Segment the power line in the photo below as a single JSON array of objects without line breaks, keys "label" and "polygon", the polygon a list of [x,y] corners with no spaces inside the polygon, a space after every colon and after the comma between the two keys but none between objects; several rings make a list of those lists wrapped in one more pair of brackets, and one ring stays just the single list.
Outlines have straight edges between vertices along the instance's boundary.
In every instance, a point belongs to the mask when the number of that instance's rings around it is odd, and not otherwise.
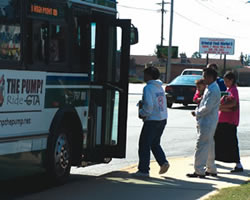
[{"label": "power line", "polygon": [[200,27],[202,27],[206,29],[220,34],[223,35],[236,38],[242,39],[246,39],[249,37],[244,37],[240,36],[232,35],[218,31],[219,30],[215,30],[209,27],[207,27],[197,22],[192,20],[193,19],[188,19],[190,18],[186,17],[175,11],[173,12],[176,14],[180,17]]},{"label": "power line", "polygon": [[233,22],[241,22],[239,21],[234,19],[226,15],[222,14],[214,9],[215,8],[211,8],[202,3],[198,0],[195,0],[198,4],[209,10],[214,13],[224,18],[226,18],[226,20],[232,19],[230,20]]},{"label": "power line", "polygon": [[[208,30],[218,33],[222,35],[229,36],[227,37],[232,37],[242,39],[247,39],[250,37],[245,37],[232,35],[218,31],[219,30],[215,30],[209,27],[207,27],[187,17],[175,11],[173,12],[178,15],[180,17],[190,22],[191,23],[195,24],[195,25]],[[155,12],[159,12],[158,10],[150,9],[135,7],[123,5],[119,5],[118,3],[118,6],[124,7],[130,9],[142,10],[146,11]]]},{"label": "power line", "polygon": [[144,8],[134,7],[123,5],[117,4],[118,6],[130,9],[140,10],[154,12],[159,12],[159,10],[150,9]]}]

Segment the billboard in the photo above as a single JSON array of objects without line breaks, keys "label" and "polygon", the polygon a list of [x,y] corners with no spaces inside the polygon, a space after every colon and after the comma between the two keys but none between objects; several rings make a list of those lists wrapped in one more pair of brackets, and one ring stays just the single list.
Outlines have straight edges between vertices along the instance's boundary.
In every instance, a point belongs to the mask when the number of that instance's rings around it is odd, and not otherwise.
[{"label": "billboard", "polygon": [[[168,46],[163,46],[157,45],[157,58],[163,58],[167,59],[168,57]],[[172,46],[172,54],[171,58],[178,58],[178,46]]]},{"label": "billboard", "polygon": [[229,55],[234,55],[235,41],[234,39],[222,38],[200,38],[199,47],[199,52],[202,54],[217,54],[222,55],[220,54]]}]

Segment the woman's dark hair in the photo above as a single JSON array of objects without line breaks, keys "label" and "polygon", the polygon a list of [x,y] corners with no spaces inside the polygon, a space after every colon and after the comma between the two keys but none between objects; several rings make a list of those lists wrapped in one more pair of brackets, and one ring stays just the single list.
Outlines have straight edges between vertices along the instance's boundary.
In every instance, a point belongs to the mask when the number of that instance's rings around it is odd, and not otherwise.
[{"label": "woman's dark hair", "polygon": [[203,70],[204,74],[206,74],[208,76],[212,77],[214,81],[217,79],[217,75],[218,75],[216,71],[212,68],[204,68]]},{"label": "woman's dark hair", "polygon": [[236,78],[235,74],[231,71],[229,71],[225,73],[224,78],[228,79],[229,80],[233,80],[232,84],[235,85],[236,83]]},{"label": "woman's dark hair", "polygon": [[211,68],[217,71],[218,69],[218,65],[214,63],[209,63],[207,66],[207,68]]},{"label": "woman's dark hair", "polygon": [[155,80],[159,78],[160,77],[160,73],[158,69],[156,67],[151,66],[149,67],[148,67],[144,70],[144,74],[145,73],[151,76],[153,80],[154,79]]}]

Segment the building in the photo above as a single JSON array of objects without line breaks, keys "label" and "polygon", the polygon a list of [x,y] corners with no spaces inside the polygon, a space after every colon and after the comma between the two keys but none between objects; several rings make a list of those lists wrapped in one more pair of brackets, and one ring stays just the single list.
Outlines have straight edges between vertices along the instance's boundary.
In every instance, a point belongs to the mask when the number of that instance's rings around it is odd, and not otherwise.
[{"label": "building", "polygon": [[[141,80],[143,80],[143,71],[146,67],[150,66],[154,66],[158,68],[160,70],[161,74],[161,79],[162,81],[166,81],[166,69],[167,61],[165,60],[160,60],[155,56],[132,55],[131,55],[130,58],[131,58],[130,67],[130,76],[132,76],[136,77]],[[175,59],[171,59],[172,63],[171,66],[171,73],[170,80],[173,80],[176,76],[180,75],[183,70],[187,68],[191,68],[202,69],[207,66],[207,59],[197,58],[188,58],[182,55],[180,56],[182,57]],[[243,66],[240,60],[226,60],[226,66],[225,71],[234,69],[235,70],[243,68]],[[216,63],[219,67],[219,74],[223,76],[224,66],[224,60],[222,59],[208,59],[209,63]],[[243,70],[244,74],[247,70]],[[241,76],[243,76],[242,73]]]}]

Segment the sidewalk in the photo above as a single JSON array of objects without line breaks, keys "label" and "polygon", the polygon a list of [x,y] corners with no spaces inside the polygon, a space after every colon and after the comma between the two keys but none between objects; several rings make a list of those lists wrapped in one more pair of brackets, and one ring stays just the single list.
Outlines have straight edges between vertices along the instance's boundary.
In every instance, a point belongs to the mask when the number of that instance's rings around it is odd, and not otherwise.
[{"label": "sidewalk", "polygon": [[[216,163],[218,164],[218,177],[207,177],[203,179],[197,178],[187,178],[185,174],[193,172],[193,157],[187,157],[183,158],[169,158],[170,166],[169,171],[165,174],[160,176],[158,173],[159,169],[158,164],[154,161],[151,162],[150,178],[135,177],[130,174],[137,171],[137,164],[124,169],[108,173],[101,176],[91,176],[80,174],[71,174],[69,182],[64,185],[48,189],[42,190],[38,188],[38,191],[33,189],[34,193],[29,192],[29,194],[15,200],[42,200],[46,199],[51,200],[80,200],[84,199],[91,200],[133,200],[135,199],[142,200],[205,200],[210,195],[214,193],[219,189],[225,187],[236,186],[243,183],[249,179],[250,171],[250,157],[242,157],[242,163],[245,169],[245,172],[234,174],[230,173],[230,171],[235,164]],[[36,185],[36,181],[32,184]],[[23,186],[27,189],[25,185]]]},{"label": "sidewalk", "polygon": [[[230,171],[234,166],[234,164],[229,164],[220,162],[216,162],[218,169],[218,176],[216,177],[206,176],[206,179],[195,178],[191,178],[185,177],[187,173],[194,173],[193,164],[193,157],[186,157],[184,158],[169,158],[170,166],[169,170],[166,174],[158,175],[159,169],[157,162],[153,161],[151,163],[150,178],[138,178],[132,177],[130,173],[137,171],[137,166],[132,166],[128,168],[122,170],[123,174],[120,178],[119,173],[117,173],[115,177],[107,175],[107,179],[119,182],[125,183],[132,184],[136,185],[136,188],[141,190],[141,194],[137,191],[139,196],[142,194],[148,193],[150,195],[140,199],[145,199],[143,200],[151,199],[152,192],[158,195],[154,199],[160,200],[161,199],[180,200],[184,200],[206,199],[210,195],[217,192],[219,189],[227,187],[236,186],[241,184],[250,179],[250,157],[242,157],[241,160],[244,168],[244,172],[238,173],[230,173]],[[150,194],[147,190],[152,190]]]}]

